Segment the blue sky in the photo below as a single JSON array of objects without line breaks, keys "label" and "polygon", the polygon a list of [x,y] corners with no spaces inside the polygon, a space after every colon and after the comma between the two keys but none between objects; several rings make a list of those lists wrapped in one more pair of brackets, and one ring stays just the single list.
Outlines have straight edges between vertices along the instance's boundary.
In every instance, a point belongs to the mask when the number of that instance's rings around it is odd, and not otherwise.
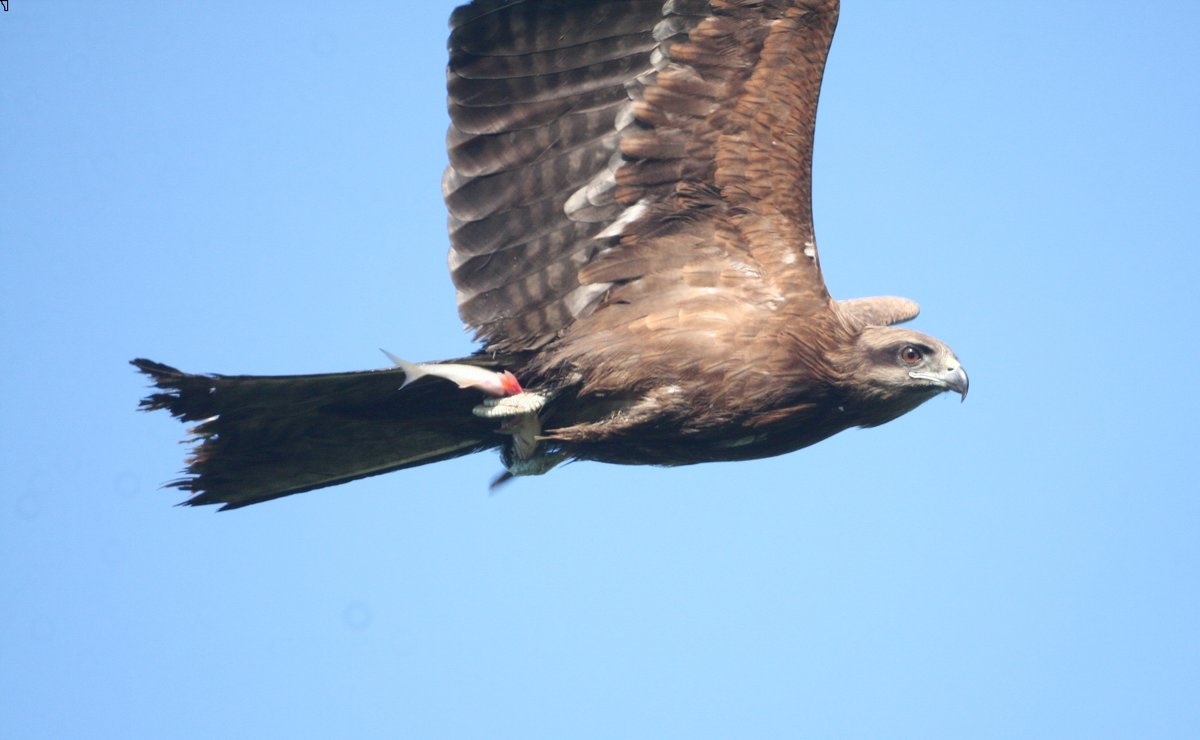
[{"label": "blue sky", "polygon": [[1200,502],[1195,473],[1197,267],[1199,5],[1169,0],[1143,8],[1112,2],[845,3],[822,95],[815,165],[815,209],[823,266],[836,297],[899,293],[923,304],[916,326],[949,342],[972,375],[971,399],[938,398],[901,420],[773,460],[666,470],[575,464],[486,495],[499,461],[487,454],[226,513],[176,508],[177,494],[159,489],[183,464],[182,427],[165,415],[133,412],[145,386],[126,361],[143,355],[193,371],[293,374],[383,366],[378,346],[416,360],[460,356],[473,348],[454,311],[443,206],[445,21],[454,2],[229,4],[13,1],[0,18],[0,329],[4,399],[0,404],[0,733],[7,737],[598,737],[1182,737],[1200,734]]}]

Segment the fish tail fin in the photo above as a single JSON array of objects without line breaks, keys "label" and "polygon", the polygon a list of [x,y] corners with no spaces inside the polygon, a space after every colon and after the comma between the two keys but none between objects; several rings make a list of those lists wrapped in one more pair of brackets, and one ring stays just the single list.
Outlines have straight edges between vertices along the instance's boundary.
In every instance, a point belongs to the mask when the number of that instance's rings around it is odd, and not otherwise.
[{"label": "fish tail fin", "polygon": [[409,385],[427,373],[418,365],[407,361],[399,357],[384,349],[380,348],[380,350],[394,365],[398,367],[404,372],[405,378],[399,388],[402,389]]}]

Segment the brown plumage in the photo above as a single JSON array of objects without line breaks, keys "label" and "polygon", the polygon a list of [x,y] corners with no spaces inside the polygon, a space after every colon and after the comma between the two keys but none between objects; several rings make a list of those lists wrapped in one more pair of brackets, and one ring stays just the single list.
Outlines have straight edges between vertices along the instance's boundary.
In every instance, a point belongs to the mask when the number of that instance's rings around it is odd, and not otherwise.
[{"label": "brown plumage", "polygon": [[[451,268],[461,316],[484,344],[478,355],[447,365],[421,366],[430,376],[400,390],[405,370],[265,378],[190,375],[147,360],[133,361],[161,390],[142,402],[196,423],[198,443],[185,478],[172,484],[195,494],[187,503],[234,507],[490,448],[500,448],[509,476],[540,473],[567,459],[670,465],[771,456],[804,447],[850,427],[884,424],[945,390],[967,393],[967,377],[950,349],[934,338],[889,325],[915,318],[917,304],[897,297],[833,301],[821,278],[811,214],[811,167],[815,113],[822,74],[837,15],[837,1],[800,0],[475,0],[452,15],[448,85],[452,123],[444,194],[450,214]],[[479,374],[478,368],[513,371],[527,392],[488,402],[473,384],[446,381]]]}]

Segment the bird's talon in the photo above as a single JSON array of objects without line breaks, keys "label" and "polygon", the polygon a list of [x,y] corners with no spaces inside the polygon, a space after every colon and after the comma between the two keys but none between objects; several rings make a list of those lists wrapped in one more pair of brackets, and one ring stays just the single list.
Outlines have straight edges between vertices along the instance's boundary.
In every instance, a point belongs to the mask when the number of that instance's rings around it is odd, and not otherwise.
[{"label": "bird's talon", "polygon": [[517,394],[496,398],[488,398],[473,408],[473,413],[478,417],[490,419],[501,419],[510,417],[537,413],[542,409],[550,398],[550,394],[533,391],[524,391]]}]

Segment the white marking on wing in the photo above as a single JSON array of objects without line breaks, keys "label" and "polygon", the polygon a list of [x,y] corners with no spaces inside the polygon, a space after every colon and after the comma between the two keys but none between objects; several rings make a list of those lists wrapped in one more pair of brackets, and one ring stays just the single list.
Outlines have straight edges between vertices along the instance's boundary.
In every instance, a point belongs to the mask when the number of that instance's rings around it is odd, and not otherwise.
[{"label": "white marking on wing", "polygon": [[625,227],[637,220],[648,210],[648,203],[644,198],[622,212],[622,214],[607,227],[597,234],[594,238],[599,239],[611,238],[619,236],[623,233]]}]

